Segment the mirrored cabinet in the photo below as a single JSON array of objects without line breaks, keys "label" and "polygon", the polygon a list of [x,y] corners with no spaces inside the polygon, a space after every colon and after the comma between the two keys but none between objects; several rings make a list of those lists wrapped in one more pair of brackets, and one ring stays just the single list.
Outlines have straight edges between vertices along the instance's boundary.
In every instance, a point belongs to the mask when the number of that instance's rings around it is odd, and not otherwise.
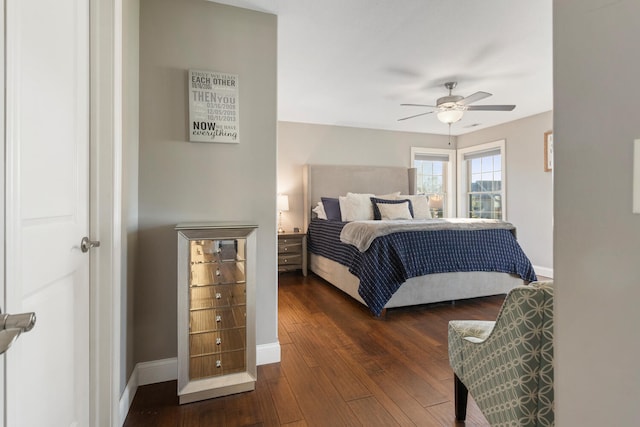
[{"label": "mirrored cabinet", "polygon": [[255,279],[256,226],[230,223],[177,224],[178,241],[178,393],[180,404],[251,390],[255,389],[256,369]]}]

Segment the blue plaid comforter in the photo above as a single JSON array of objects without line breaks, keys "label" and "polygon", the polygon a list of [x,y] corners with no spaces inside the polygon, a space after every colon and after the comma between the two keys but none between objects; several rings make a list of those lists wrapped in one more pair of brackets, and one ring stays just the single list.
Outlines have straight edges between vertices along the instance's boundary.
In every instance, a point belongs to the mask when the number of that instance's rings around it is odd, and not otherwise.
[{"label": "blue plaid comforter", "polygon": [[320,255],[347,266],[350,272],[360,279],[360,283],[358,292],[373,313],[378,317],[382,312],[383,308],[402,283],[410,278],[428,274],[452,272],[489,271],[509,273],[517,275],[526,281],[536,281],[536,275],[529,260],[522,250],[511,231],[499,229],[483,230],[440,230],[400,232],[376,238],[366,252],[362,253],[354,246],[340,242],[340,233],[346,222],[312,219],[308,231],[308,250],[315,254]]}]

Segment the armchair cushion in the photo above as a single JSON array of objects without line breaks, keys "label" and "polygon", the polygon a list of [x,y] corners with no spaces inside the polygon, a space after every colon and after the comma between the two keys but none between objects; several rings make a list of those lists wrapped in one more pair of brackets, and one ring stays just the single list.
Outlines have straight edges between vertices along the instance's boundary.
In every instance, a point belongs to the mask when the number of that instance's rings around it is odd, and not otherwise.
[{"label": "armchair cushion", "polygon": [[535,282],[528,285],[515,288],[508,294],[495,322],[471,321],[450,321],[449,326],[449,359],[455,375],[469,391],[485,416],[492,426],[518,425],[523,426],[552,426],[554,422],[553,359],[553,282]]}]

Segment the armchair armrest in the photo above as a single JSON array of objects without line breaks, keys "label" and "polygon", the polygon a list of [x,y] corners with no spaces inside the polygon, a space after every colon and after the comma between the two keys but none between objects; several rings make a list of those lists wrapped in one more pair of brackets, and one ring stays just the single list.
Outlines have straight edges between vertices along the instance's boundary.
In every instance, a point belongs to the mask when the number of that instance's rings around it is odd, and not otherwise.
[{"label": "armchair armrest", "polygon": [[465,339],[471,342],[479,343],[485,341],[492,331],[495,325],[495,321],[474,321],[471,320],[467,321],[451,321],[449,324],[449,334],[455,334],[458,339]]},{"label": "armchair armrest", "polygon": [[515,288],[508,294],[495,322],[489,321],[450,321],[448,328],[450,363],[455,375],[456,397],[456,416],[458,420],[464,419],[463,407],[466,403],[466,389],[471,394],[491,425],[553,425],[553,286],[551,282],[535,282],[530,285]]}]

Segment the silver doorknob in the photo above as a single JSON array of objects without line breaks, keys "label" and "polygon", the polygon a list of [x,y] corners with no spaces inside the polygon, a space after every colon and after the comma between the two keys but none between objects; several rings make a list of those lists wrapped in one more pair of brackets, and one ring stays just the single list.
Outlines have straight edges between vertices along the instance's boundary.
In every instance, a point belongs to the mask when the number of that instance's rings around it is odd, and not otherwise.
[{"label": "silver doorknob", "polygon": [[3,354],[15,341],[21,333],[30,331],[34,326],[36,321],[36,317],[35,313],[25,313],[13,315],[0,313],[0,354]]},{"label": "silver doorknob", "polygon": [[12,315],[10,314],[0,314],[0,330],[11,329],[19,329],[23,332],[27,332],[31,330],[34,326],[36,322],[36,317],[35,313],[31,312],[32,313],[24,313]]},{"label": "silver doorknob", "polygon": [[81,249],[83,253],[89,252],[88,251],[92,248],[101,246],[100,245],[100,241],[93,241],[89,239],[89,238],[85,236],[83,238],[81,242]]},{"label": "silver doorknob", "polygon": [[15,328],[13,329],[4,330],[0,331],[0,354],[2,354],[8,350],[22,332],[20,329]]}]

